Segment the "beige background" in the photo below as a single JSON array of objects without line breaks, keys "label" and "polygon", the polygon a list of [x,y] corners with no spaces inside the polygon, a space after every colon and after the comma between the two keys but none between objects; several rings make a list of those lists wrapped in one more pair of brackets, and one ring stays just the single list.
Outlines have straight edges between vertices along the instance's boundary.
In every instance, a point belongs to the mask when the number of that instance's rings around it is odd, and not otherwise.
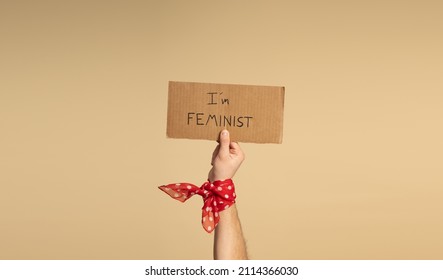
[{"label": "beige background", "polygon": [[238,205],[251,257],[258,259],[443,259],[443,160],[443,54],[443,1],[76,1],[1,1],[0,7],[0,259],[207,259],[212,257],[212,236],[203,231],[199,222],[201,199],[195,198],[182,205],[155,188],[161,184],[182,181],[201,183],[206,178],[214,141],[165,139],[168,80],[286,86],[284,137],[282,145],[243,144],[247,159],[235,178],[238,190]]}]

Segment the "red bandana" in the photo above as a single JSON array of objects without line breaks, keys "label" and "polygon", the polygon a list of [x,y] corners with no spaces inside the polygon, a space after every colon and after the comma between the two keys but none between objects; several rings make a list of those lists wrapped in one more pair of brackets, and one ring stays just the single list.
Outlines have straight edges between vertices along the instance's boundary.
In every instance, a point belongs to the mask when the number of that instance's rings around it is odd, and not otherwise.
[{"label": "red bandana", "polygon": [[203,197],[204,204],[202,208],[202,224],[204,229],[209,233],[211,233],[217,225],[220,219],[219,214],[222,211],[230,207],[235,201],[236,196],[233,182],[230,178],[222,181],[215,181],[211,183],[208,181],[204,183],[201,187],[188,183],[181,183],[165,185],[158,187],[163,191],[173,198],[182,202],[184,202],[192,196],[196,194]]}]

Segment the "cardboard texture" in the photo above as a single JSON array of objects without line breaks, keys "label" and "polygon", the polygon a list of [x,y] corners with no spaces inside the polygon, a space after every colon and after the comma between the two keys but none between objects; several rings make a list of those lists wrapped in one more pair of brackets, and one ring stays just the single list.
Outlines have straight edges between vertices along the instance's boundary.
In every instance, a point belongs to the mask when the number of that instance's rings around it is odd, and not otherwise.
[{"label": "cardboard texture", "polygon": [[167,137],[174,138],[217,140],[219,133],[224,127],[230,131],[231,141],[259,143],[282,143],[283,129],[284,87],[269,86],[241,85],[169,81],[167,123]]}]

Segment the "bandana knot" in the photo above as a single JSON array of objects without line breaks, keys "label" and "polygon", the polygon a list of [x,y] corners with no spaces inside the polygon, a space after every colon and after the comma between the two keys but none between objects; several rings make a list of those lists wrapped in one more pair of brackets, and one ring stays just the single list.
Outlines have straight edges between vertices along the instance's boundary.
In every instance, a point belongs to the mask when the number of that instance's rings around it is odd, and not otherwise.
[{"label": "bandana knot", "polygon": [[202,208],[202,226],[209,234],[215,229],[220,219],[219,212],[229,208],[229,207],[235,203],[236,196],[233,182],[230,178],[225,180],[220,180],[212,182],[207,181],[200,187],[197,186],[190,183],[180,183],[164,185],[159,187],[159,188],[171,197],[181,202],[184,202],[194,195],[198,195],[202,196],[204,204]]}]

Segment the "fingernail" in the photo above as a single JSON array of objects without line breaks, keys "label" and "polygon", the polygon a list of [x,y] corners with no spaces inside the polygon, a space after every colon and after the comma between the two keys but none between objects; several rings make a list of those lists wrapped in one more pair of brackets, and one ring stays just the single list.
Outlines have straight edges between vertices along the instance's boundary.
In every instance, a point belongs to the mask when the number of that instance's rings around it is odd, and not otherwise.
[{"label": "fingernail", "polygon": [[228,135],[228,131],[227,130],[223,130],[221,134],[224,136],[227,136]]}]

